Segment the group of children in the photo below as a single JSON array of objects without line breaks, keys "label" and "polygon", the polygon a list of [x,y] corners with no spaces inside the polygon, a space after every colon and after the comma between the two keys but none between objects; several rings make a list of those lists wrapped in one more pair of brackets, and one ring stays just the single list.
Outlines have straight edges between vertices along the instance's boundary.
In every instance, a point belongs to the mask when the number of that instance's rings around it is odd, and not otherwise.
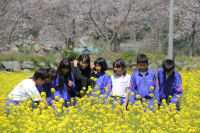
[{"label": "group of children", "polygon": [[[76,97],[82,98],[81,92],[84,87],[86,91],[91,83],[91,77],[94,77],[96,79],[93,85],[93,92],[100,91],[100,96],[106,94],[105,100],[109,97],[113,97],[114,100],[119,100],[120,104],[127,107],[129,100],[133,106],[138,99],[143,103],[147,103],[149,109],[153,111],[152,106],[156,103],[161,106],[163,98],[167,101],[167,104],[172,103],[178,104],[181,98],[182,94],[182,84],[181,77],[175,69],[175,64],[173,60],[167,59],[163,61],[162,66],[158,71],[158,78],[156,73],[148,68],[148,60],[147,56],[143,54],[139,54],[137,57],[137,62],[138,70],[130,76],[126,72],[126,62],[122,59],[118,59],[114,61],[113,66],[114,76],[111,77],[105,72],[108,68],[107,64],[105,59],[101,57],[97,58],[94,62],[94,64],[90,64],[90,56],[83,54],[78,59],[73,61],[73,64],[66,58],[61,61],[57,69],[57,71],[51,68],[41,68],[35,71],[34,76],[29,79],[25,79],[14,88],[8,95],[9,99],[6,104],[8,106],[10,102],[17,106],[22,100],[28,100],[30,99],[35,102],[43,102],[46,108],[50,106],[54,107],[52,100],[58,100],[63,97],[65,107],[68,107],[70,102],[71,98]],[[46,102],[42,99],[40,95],[42,92],[46,92]],[[52,92],[51,88],[55,88],[56,89]],[[177,111],[179,108],[177,105]],[[90,93],[88,96],[91,97]]]}]

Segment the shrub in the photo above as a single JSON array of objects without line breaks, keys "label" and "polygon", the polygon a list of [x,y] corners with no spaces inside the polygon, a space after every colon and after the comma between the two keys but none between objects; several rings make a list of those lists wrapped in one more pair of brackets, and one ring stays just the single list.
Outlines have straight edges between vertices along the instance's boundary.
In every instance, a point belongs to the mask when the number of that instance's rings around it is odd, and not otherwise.
[{"label": "shrub", "polygon": [[130,50],[129,51],[120,53],[119,57],[123,59],[128,61],[135,60],[136,60],[136,58],[138,54],[137,52]]},{"label": "shrub", "polygon": [[72,50],[66,49],[62,49],[61,54],[62,58],[67,58],[71,61],[72,61],[78,58],[80,55],[79,53],[75,52]]}]

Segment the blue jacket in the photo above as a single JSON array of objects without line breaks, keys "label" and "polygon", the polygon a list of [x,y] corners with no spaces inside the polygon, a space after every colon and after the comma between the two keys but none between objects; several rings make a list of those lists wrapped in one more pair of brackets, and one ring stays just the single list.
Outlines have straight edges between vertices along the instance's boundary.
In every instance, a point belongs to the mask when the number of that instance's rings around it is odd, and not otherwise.
[{"label": "blue jacket", "polygon": [[[49,105],[53,105],[52,104],[53,97],[52,99],[53,95],[52,91],[51,93],[51,88],[55,88],[54,81],[50,82],[52,83],[47,83],[43,84],[41,89],[39,91],[41,90],[40,94],[42,92],[46,92],[46,99]],[[41,86],[40,85],[40,87],[41,87]],[[38,88],[38,87],[37,86],[37,88]]]},{"label": "blue jacket", "polygon": [[[108,98],[109,95],[110,97],[111,89],[112,82],[111,77],[106,73],[104,72],[100,74],[95,74],[94,77],[97,78],[97,79],[94,85],[93,91],[95,92],[99,90],[100,91],[100,95],[106,94]],[[108,89],[108,91],[105,91],[105,87],[109,88]]]},{"label": "blue jacket", "polygon": [[[55,88],[55,84],[54,86],[55,82],[55,81],[50,82],[52,83],[45,83],[41,86],[42,85],[36,85],[37,88],[40,94],[42,93],[40,92],[45,92],[46,94],[46,99],[49,105],[52,105],[53,95],[52,91],[51,93],[51,88]],[[32,79],[33,79],[33,77],[29,78]]]},{"label": "blue jacket", "polygon": [[[164,72],[163,68],[160,68],[158,71],[159,89],[160,87],[159,91],[160,97],[160,102],[164,99],[166,99],[167,100],[170,95],[172,96],[171,103],[175,103],[179,102],[182,96],[182,81],[181,77],[177,71],[175,70],[173,70],[172,74],[169,76],[167,80],[166,81],[166,76]],[[179,95],[179,98],[177,98],[177,95]]]},{"label": "blue jacket", "polygon": [[[130,101],[132,104],[133,105],[137,100],[136,96],[139,95],[140,95],[141,99],[140,100],[143,98],[145,98],[147,100],[151,100],[153,103],[153,96],[152,98],[151,93],[153,93],[155,98],[158,102],[159,104],[159,95],[158,82],[156,74],[154,71],[147,69],[145,76],[143,77],[139,70],[138,70],[133,74],[132,74],[130,82],[130,88],[129,86],[130,92]],[[131,92],[134,92],[134,95],[131,94]],[[154,87],[154,89],[152,89],[150,88]]]},{"label": "blue jacket", "polygon": [[65,106],[66,104],[66,102],[70,101],[71,97],[70,93],[71,95],[71,93],[75,88],[75,83],[73,74],[71,71],[71,75],[73,84],[71,88],[70,87],[70,91],[67,91],[68,85],[67,84],[66,77],[64,77],[63,86],[62,90],[59,89],[59,75],[57,75],[57,77],[55,81],[54,80],[55,84],[54,82],[55,90],[55,92],[53,94],[53,98],[54,100],[56,95],[57,96],[60,98],[58,99],[63,98],[65,102]]}]

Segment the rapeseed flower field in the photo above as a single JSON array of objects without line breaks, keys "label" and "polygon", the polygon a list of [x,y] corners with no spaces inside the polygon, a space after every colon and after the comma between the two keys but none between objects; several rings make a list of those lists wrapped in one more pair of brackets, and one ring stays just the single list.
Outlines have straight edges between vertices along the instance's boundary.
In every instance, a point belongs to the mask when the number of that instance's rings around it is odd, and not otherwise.
[{"label": "rapeseed flower field", "polygon": [[[5,104],[5,100],[10,92],[19,82],[32,76],[30,73],[26,73],[0,72],[0,132],[9,132],[16,133],[21,132],[25,133],[56,132],[60,133],[65,132],[71,133],[75,132],[80,133],[102,132],[109,133],[121,132],[152,133],[165,133],[169,132],[180,133],[196,133],[200,132],[200,70],[192,72],[184,71],[180,72],[182,77],[183,89],[183,96],[180,104],[181,108],[180,112],[176,111],[175,106],[170,104],[168,107],[163,100],[163,106],[161,106],[159,110],[155,104],[154,111],[145,110],[145,104],[143,107],[138,100],[138,105],[130,106],[130,103],[126,110],[115,101],[110,105],[111,98],[107,98],[107,103],[103,105],[103,98],[106,96],[102,95],[100,98],[94,97],[87,98],[87,95],[80,99],[76,99],[78,103],[74,106],[70,106],[66,109],[63,105],[63,99],[56,100],[55,102],[56,113],[50,106],[48,109],[44,109],[44,105],[40,104],[35,110],[30,107],[32,103],[31,101],[20,103],[19,106],[9,106],[10,114],[6,115]],[[42,96],[45,100],[45,93],[41,93]],[[113,75],[109,70],[108,74]],[[51,88],[53,93],[55,88]],[[100,92],[96,92],[97,95]],[[130,76],[131,72],[129,72]],[[89,91],[91,91],[90,87]]]}]

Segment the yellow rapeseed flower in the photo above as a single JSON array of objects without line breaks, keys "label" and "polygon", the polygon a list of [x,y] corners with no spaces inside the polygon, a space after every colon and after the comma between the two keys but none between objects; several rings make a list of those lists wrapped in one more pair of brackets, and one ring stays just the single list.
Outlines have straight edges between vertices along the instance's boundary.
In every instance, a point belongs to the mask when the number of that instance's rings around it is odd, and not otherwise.
[{"label": "yellow rapeseed flower", "polygon": [[64,99],[62,98],[60,98],[59,101],[62,105],[64,103]]},{"label": "yellow rapeseed flower", "polygon": [[152,91],[154,91],[154,86],[151,86],[150,89]]},{"label": "yellow rapeseed flower", "polygon": [[46,97],[46,92],[41,92],[41,96],[44,97]]},{"label": "yellow rapeseed flower", "polygon": [[82,90],[86,90],[86,87],[83,87]]},{"label": "yellow rapeseed flower", "polygon": [[55,88],[51,88],[51,92],[54,93],[55,92]]},{"label": "yellow rapeseed flower", "polygon": [[106,92],[108,91],[108,87],[106,87],[104,88]]},{"label": "yellow rapeseed flower", "polygon": [[142,97],[140,95],[136,95],[136,98],[139,99]]},{"label": "yellow rapeseed flower", "polygon": [[[103,99],[107,97],[105,94],[100,96],[101,98],[90,96],[90,99],[86,95],[82,98],[76,98],[75,106],[64,107],[58,96],[57,99],[52,101],[53,107],[49,106],[48,109],[44,109],[44,104],[32,103],[32,100],[20,102],[18,106],[12,105],[8,107],[5,106],[6,99],[15,86],[24,79],[31,77],[33,73],[0,72],[0,97],[2,102],[0,102],[0,131],[3,132],[64,132],[107,132],[111,133],[120,132],[157,132],[161,133],[172,132],[200,132],[200,120],[198,119],[200,116],[200,102],[199,98],[200,90],[200,70],[189,71],[182,70],[180,74],[182,78],[182,84],[184,91],[180,103],[181,110],[177,112],[176,104],[166,103],[166,100],[163,100],[160,107],[157,103],[149,107],[154,109],[151,111],[147,108],[148,102],[141,103],[142,100],[136,100],[133,106],[130,101],[126,111],[124,106],[119,105],[119,100],[113,102],[113,97],[108,97],[103,103]],[[114,75],[113,71],[106,71],[110,76]],[[9,116],[5,108],[10,109]],[[93,91],[90,85],[87,89]],[[180,100],[180,95],[175,98]],[[34,110],[31,105],[36,105]],[[66,103],[70,106],[70,101]],[[195,59],[193,60],[197,62],[199,60]],[[71,103],[73,104],[73,99],[71,99]],[[126,72],[131,74],[134,72]],[[169,99],[173,98],[169,95]],[[155,100],[155,103],[160,102]],[[141,99],[138,95],[137,98]]]},{"label": "yellow rapeseed flower", "polygon": [[57,96],[55,96],[55,99],[58,100],[60,98]]}]

